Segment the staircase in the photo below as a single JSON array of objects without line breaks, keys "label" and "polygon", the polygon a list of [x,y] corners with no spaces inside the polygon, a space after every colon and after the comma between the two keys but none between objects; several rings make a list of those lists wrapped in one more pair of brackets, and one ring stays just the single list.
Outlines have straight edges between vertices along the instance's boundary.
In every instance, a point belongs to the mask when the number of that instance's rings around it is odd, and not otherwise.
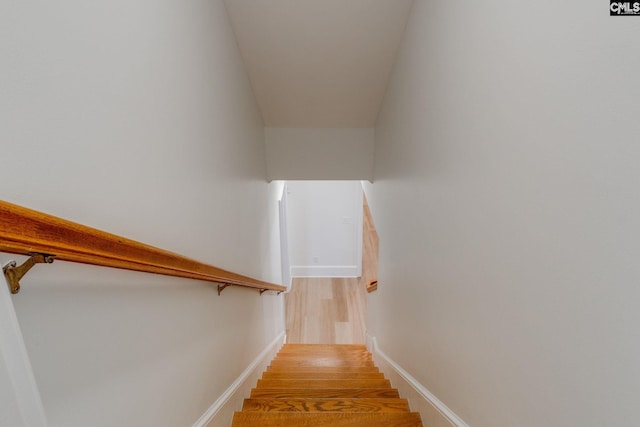
[{"label": "staircase", "polygon": [[399,398],[398,392],[374,365],[370,354],[364,345],[285,344],[252,391],[249,399],[245,399],[242,412],[235,412],[232,427],[251,426],[358,426],[376,427],[403,426],[409,427],[422,426],[420,415],[410,411],[406,399]]}]

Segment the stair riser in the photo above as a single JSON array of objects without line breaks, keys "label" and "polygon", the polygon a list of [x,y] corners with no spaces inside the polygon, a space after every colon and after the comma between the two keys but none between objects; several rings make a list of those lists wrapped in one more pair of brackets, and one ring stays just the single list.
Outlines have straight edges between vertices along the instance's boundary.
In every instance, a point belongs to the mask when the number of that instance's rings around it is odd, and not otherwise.
[{"label": "stair riser", "polygon": [[263,373],[262,379],[285,379],[292,380],[309,379],[307,380],[316,379],[348,379],[352,380],[359,379],[384,379],[384,374],[380,373],[357,373],[359,372],[345,373],[330,372],[324,373],[317,373],[313,371],[301,372],[273,372],[267,371]]},{"label": "stair riser", "polygon": [[325,354],[319,354],[314,356],[310,355],[288,354],[278,354],[274,360],[290,361],[293,360],[314,360],[320,358],[325,359],[340,360],[363,361],[372,361],[371,355],[347,355]]},{"label": "stair riser", "polygon": [[375,399],[372,398],[368,399],[245,399],[243,406],[243,411],[278,412],[344,412],[348,413],[353,412],[391,412],[396,413],[409,412],[409,407],[406,399]]},{"label": "stair riser", "polygon": [[350,367],[354,368],[361,367],[374,367],[373,361],[352,361],[330,360],[319,359],[317,360],[300,360],[284,362],[285,361],[273,360],[270,366],[277,367],[309,367],[313,368],[318,367]]},{"label": "stair riser", "polygon": [[320,374],[323,373],[341,373],[345,374],[356,373],[379,373],[379,369],[376,367],[318,367],[311,368],[307,367],[276,366],[268,366],[265,372],[279,372],[302,373],[311,372]]},{"label": "stair riser", "polygon": [[299,351],[282,349],[278,353],[278,355],[300,355],[298,356],[308,355],[312,356],[315,355],[328,355],[326,354],[335,355],[358,356],[365,356],[370,355],[370,352],[363,350],[342,350],[338,351],[330,350],[306,351]]},{"label": "stair riser", "polygon": [[362,344],[283,344],[282,349],[292,349],[298,351],[302,351],[306,350],[317,351],[323,349],[340,350],[347,349],[351,349],[366,350],[366,345]]},{"label": "stair riser", "polygon": [[281,388],[289,389],[304,388],[312,389],[337,388],[390,388],[391,386],[389,380],[383,379],[364,380],[330,379],[328,380],[258,380],[257,388],[268,388],[272,389]]},{"label": "stair riser", "polygon": [[256,388],[251,390],[251,398],[276,398],[280,399],[299,398],[399,398],[398,390],[389,388],[381,389],[290,389],[260,389]]},{"label": "stair riser", "polygon": [[318,426],[349,427],[357,426],[378,427],[422,427],[419,414],[415,413],[405,413],[401,414],[385,413],[378,414],[358,413],[347,414],[337,413],[288,413],[284,414],[276,413],[238,412],[234,415],[232,427],[242,426],[247,427],[299,426],[314,427]]}]

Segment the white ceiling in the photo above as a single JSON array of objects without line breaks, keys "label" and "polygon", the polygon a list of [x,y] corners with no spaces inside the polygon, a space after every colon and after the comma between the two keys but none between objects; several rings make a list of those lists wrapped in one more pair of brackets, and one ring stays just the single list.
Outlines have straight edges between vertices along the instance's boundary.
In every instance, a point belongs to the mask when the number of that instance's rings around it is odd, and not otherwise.
[{"label": "white ceiling", "polygon": [[225,0],[226,5],[251,82],[267,127],[370,127],[374,125],[413,0]]}]

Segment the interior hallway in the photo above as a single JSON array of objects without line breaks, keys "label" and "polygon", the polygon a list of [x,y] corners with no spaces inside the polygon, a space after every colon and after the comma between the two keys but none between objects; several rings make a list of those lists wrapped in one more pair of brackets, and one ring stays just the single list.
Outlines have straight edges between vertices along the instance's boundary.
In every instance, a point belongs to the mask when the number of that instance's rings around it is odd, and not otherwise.
[{"label": "interior hallway", "polygon": [[293,278],[291,291],[285,295],[286,330],[288,343],[297,344],[364,344],[366,337],[365,320],[367,291],[377,290],[378,254],[378,237],[366,197],[363,198],[362,276],[357,278]]},{"label": "interior hallway", "polygon": [[359,278],[293,278],[291,291],[285,297],[286,326],[287,342],[294,344],[365,344],[365,336],[366,290]]}]

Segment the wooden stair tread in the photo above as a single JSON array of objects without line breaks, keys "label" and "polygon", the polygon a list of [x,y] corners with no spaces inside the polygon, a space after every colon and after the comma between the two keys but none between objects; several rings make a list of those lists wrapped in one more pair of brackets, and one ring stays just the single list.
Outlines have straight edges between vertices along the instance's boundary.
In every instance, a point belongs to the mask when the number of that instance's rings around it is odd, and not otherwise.
[{"label": "wooden stair tread", "polygon": [[355,365],[366,362],[371,362],[370,366],[373,366],[373,360],[371,357],[361,356],[351,356],[345,357],[330,355],[326,356],[318,355],[314,357],[288,356],[278,356],[272,360],[272,364],[275,363],[301,363],[318,364],[319,362],[326,363],[344,363],[355,364]]},{"label": "wooden stair tread", "polygon": [[282,349],[277,353],[279,354],[304,355],[329,354],[344,355],[351,355],[370,354],[369,350],[363,349],[332,349],[328,348],[326,349],[308,350],[286,349]]},{"label": "wooden stair tread", "polygon": [[317,353],[312,355],[293,353],[278,353],[274,360],[314,360],[318,358],[343,359],[347,358],[350,360],[372,360],[372,356],[370,354],[366,353],[338,354],[334,353]]},{"label": "wooden stair tread", "polygon": [[288,343],[282,345],[281,349],[289,349],[308,350],[315,351],[319,349],[339,349],[337,350],[352,349],[367,350],[366,345],[362,344],[294,344]]},{"label": "wooden stair tread", "polygon": [[278,351],[282,353],[303,354],[333,353],[336,354],[345,354],[370,353],[367,349],[363,347],[352,348],[332,347],[301,348],[283,347]]},{"label": "wooden stair tread", "polygon": [[278,367],[287,366],[314,367],[373,367],[374,365],[373,361],[356,361],[336,359],[326,358],[320,358],[318,359],[307,359],[284,361],[275,359],[271,362],[270,366]]},{"label": "wooden stair tread", "polygon": [[262,379],[384,379],[384,374],[379,372],[328,372],[304,371],[300,372],[274,371],[265,371],[262,376]]},{"label": "wooden stair tread", "polygon": [[390,380],[382,379],[258,379],[257,388],[268,388],[272,389],[281,388],[307,388],[311,389],[326,388],[391,388]]},{"label": "wooden stair tread", "polygon": [[311,359],[320,357],[327,358],[339,358],[343,359],[345,358],[359,360],[371,360],[372,358],[371,354],[367,352],[351,352],[347,353],[327,352],[304,353],[292,352],[280,352],[276,355],[276,359],[281,359],[285,360],[292,359],[304,359],[302,358]]},{"label": "wooden stair tread", "polygon": [[232,427],[237,427],[242,426],[249,427],[258,426],[263,427],[280,426],[304,426],[308,427],[319,426],[333,426],[338,427],[345,426],[390,427],[388,426],[403,427],[413,427],[422,426],[419,413],[324,413],[320,412],[310,413],[289,413],[267,412],[235,412],[233,420]]},{"label": "wooden stair tread", "polygon": [[374,366],[360,367],[311,367],[313,368],[302,366],[288,366],[268,366],[265,372],[284,372],[295,373],[302,372],[325,373],[342,373],[346,374],[355,373],[378,373],[380,372],[378,368]]},{"label": "wooden stair tread", "polygon": [[279,379],[277,380],[258,380],[258,388],[391,388],[391,384],[389,380],[369,379],[327,379],[329,380],[321,379],[284,380]]},{"label": "wooden stair tread", "polygon": [[383,388],[379,389],[373,388],[349,388],[327,389],[309,389],[305,388],[297,389],[275,389],[253,388],[249,397],[254,398],[400,398],[397,389],[389,388]]},{"label": "wooden stair tread", "polygon": [[335,399],[324,398],[308,399],[295,398],[285,399],[274,399],[270,398],[254,399],[244,399],[243,411],[296,412],[409,412],[409,407],[406,399],[390,398]]},{"label": "wooden stair tread", "polygon": [[285,345],[279,350],[279,354],[313,355],[320,354],[352,355],[361,354],[370,354],[366,347],[362,346],[345,347],[337,345],[330,346],[326,345],[298,346],[294,347]]}]

